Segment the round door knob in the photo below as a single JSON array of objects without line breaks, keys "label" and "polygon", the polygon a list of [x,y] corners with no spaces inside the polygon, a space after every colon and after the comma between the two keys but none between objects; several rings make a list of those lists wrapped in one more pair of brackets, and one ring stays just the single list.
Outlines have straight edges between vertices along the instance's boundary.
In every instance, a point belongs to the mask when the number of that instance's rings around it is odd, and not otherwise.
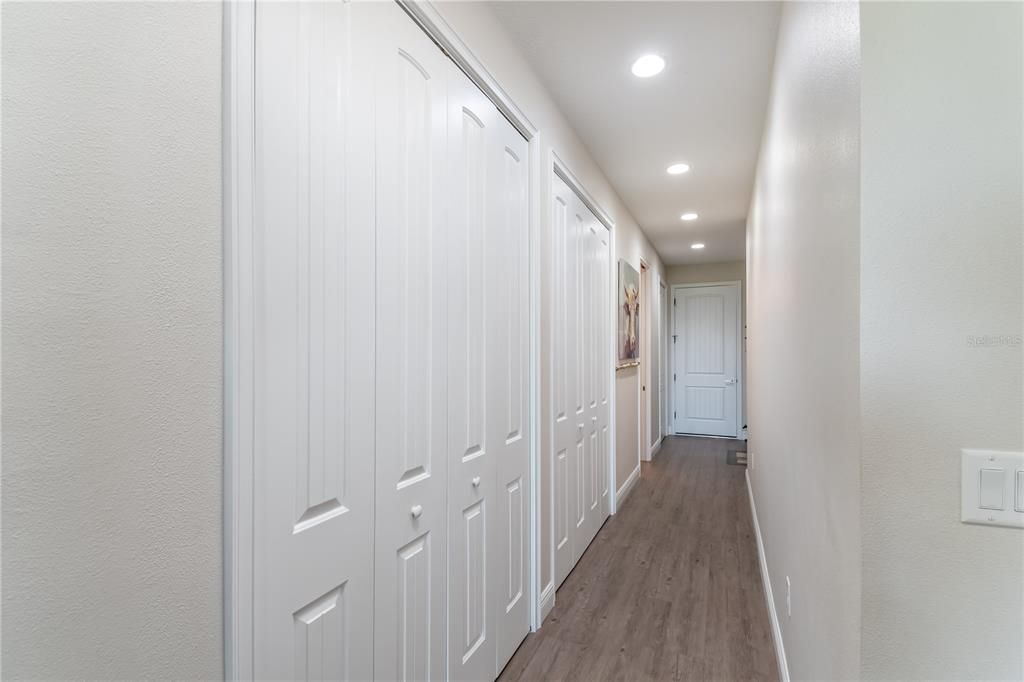
[{"label": "round door knob", "polygon": [[414,505],[411,509],[411,515],[413,519],[418,518],[422,515],[423,509],[421,505]]},{"label": "round door knob", "polygon": [[479,487],[481,480],[479,476],[477,476],[472,479],[472,484],[474,488]]}]

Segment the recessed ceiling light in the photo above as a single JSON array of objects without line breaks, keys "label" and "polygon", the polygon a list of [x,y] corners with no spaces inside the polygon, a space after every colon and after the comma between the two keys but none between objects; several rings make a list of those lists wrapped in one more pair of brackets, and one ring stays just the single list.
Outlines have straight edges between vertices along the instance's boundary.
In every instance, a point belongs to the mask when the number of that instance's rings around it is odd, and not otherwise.
[{"label": "recessed ceiling light", "polygon": [[675,163],[677,164],[670,165],[667,169],[667,173],[671,175],[676,175],[685,173],[690,170],[690,166],[685,163]]},{"label": "recessed ceiling light", "polygon": [[662,57],[653,54],[649,54],[641,57],[634,62],[632,66],[632,73],[636,76],[642,78],[648,78],[658,74],[665,68],[665,61]]},{"label": "recessed ceiling light", "polygon": [[692,244],[691,245],[691,249],[699,250],[704,248],[706,244],[700,243],[694,243]]},{"label": "recessed ceiling light", "polygon": [[693,221],[699,218],[697,213],[690,212],[681,214],[680,219],[684,221]]}]

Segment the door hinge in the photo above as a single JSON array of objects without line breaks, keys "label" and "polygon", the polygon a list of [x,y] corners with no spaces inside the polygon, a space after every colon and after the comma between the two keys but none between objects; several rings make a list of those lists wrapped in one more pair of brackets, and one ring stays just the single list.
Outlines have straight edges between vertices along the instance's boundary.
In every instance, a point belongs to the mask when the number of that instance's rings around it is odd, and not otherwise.
[{"label": "door hinge", "polygon": [[676,373],[673,373],[673,381],[675,381],[677,380],[677,376]]},{"label": "door hinge", "polygon": [[673,416],[674,419],[677,418],[677,412],[674,411]]}]

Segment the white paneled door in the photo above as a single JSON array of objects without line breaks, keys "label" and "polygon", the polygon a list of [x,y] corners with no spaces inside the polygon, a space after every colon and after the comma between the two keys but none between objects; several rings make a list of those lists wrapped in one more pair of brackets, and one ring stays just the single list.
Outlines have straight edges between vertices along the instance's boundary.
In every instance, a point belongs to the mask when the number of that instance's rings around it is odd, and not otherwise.
[{"label": "white paneled door", "polygon": [[495,513],[497,479],[492,474],[496,461],[488,420],[495,406],[489,404],[488,342],[490,253],[495,247],[490,230],[496,210],[486,193],[493,180],[488,156],[498,117],[495,107],[471,83],[460,80],[454,65],[449,65],[448,116],[448,176],[452,185],[449,218],[449,313],[448,335],[449,378],[448,395],[450,413],[448,438],[449,472],[449,573],[448,666],[450,679],[465,680],[489,679],[495,666],[495,614],[488,598],[494,592],[494,557],[487,551],[491,536],[489,525]]},{"label": "white paneled door", "polygon": [[527,143],[508,121],[498,115],[489,147],[490,180],[486,194],[490,218],[487,228],[487,303],[488,441],[494,460],[495,500],[489,552],[492,562],[492,611],[495,617],[496,666],[490,670],[494,678],[504,667],[530,630],[529,547],[530,543],[529,512],[530,489],[529,438],[529,240]]},{"label": "white paneled door", "polygon": [[[367,23],[362,29],[373,38],[361,67],[373,71],[375,120],[376,290],[376,494],[374,648],[375,678],[391,680],[436,680],[444,677],[448,505],[447,500],[449,457],[448,371],[449,311],[453,307],[448,289],[449,252],[447,205],[447,86],[450,63],[429,38],[393,4],[353,5]],[[477,417],[467,414],[467,423],[480,425]]]},{"label": "white paneled door", "polygon": [[559,585],[572,569],[608,516],[610,504],[609,457],[610,284],[609,280],[610,236],[608,230],[561,178],[555,175],[552,180],[552,260],[549,292],[552,357],[551,415],[553,426],[553,454],[552,469],[554,516],[555,584]]},{"label": "white paneled door", "polygon": [[[252,424],[252,677],[262,679],[343,680],[494,680],[530,629],[530,434],[528,144],[492,103],[396,3],[258,2],[255,8],[253,91],[253,222],[237,262],[251,280],[251,326],[239,326],[253,360],[239,369],[254,398],[238,407],[241,421]],[[577,244],[593,251],[601,249],[598,237]]]},{"label": "white paneled door", "polygon": [[674,432],[679,433],[737,437],[739,392],[739,283],[673,288],[673,349],[674,394],[673,398]]},{"label": "white paneled door", "polygon": [[485,96],[453,64],[449,64],[448,116],[449,248],[448,400],[449,404],[449,553],[448,670],[450,679],[480,680],[494,678],[529,631],[528,572],[528,508],[529,468],[527,431],[528,367],[528,239],[526,142]]},{"label": "white paneled door", "polygon": [[363,115],[352,104],[352,91],[359,87],[348,56],[353,34],[348,4],[261,3],[256,22],[255,126],[254,221],[247,269],[252,285],[252,326],[241,331],[251,335],[253,401],[252,408],[253,441],[252,656],[253,675],[262,679],[367,679],[373,676],[373,632],[360,620],[373,611],[374,475],[374,340],[373,311],[375,299],[372,146],[360,130]]}]

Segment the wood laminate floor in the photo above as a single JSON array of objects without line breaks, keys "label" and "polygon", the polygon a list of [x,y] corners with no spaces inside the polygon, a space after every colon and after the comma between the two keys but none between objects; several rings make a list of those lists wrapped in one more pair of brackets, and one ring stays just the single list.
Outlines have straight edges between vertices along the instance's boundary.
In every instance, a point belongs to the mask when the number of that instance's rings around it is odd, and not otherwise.
[{"label": "wood laminate floor", "polygon": [[616,516],[610,518],[558,591],[554,608],[539,631],[528,636],[498,680],[777,680],[778,675],[759,567],[743,467],[725,464],[727,451],[743,444],[736,441],[689,437],[668,437],[653,462],[643,464],[641,478]]}]

